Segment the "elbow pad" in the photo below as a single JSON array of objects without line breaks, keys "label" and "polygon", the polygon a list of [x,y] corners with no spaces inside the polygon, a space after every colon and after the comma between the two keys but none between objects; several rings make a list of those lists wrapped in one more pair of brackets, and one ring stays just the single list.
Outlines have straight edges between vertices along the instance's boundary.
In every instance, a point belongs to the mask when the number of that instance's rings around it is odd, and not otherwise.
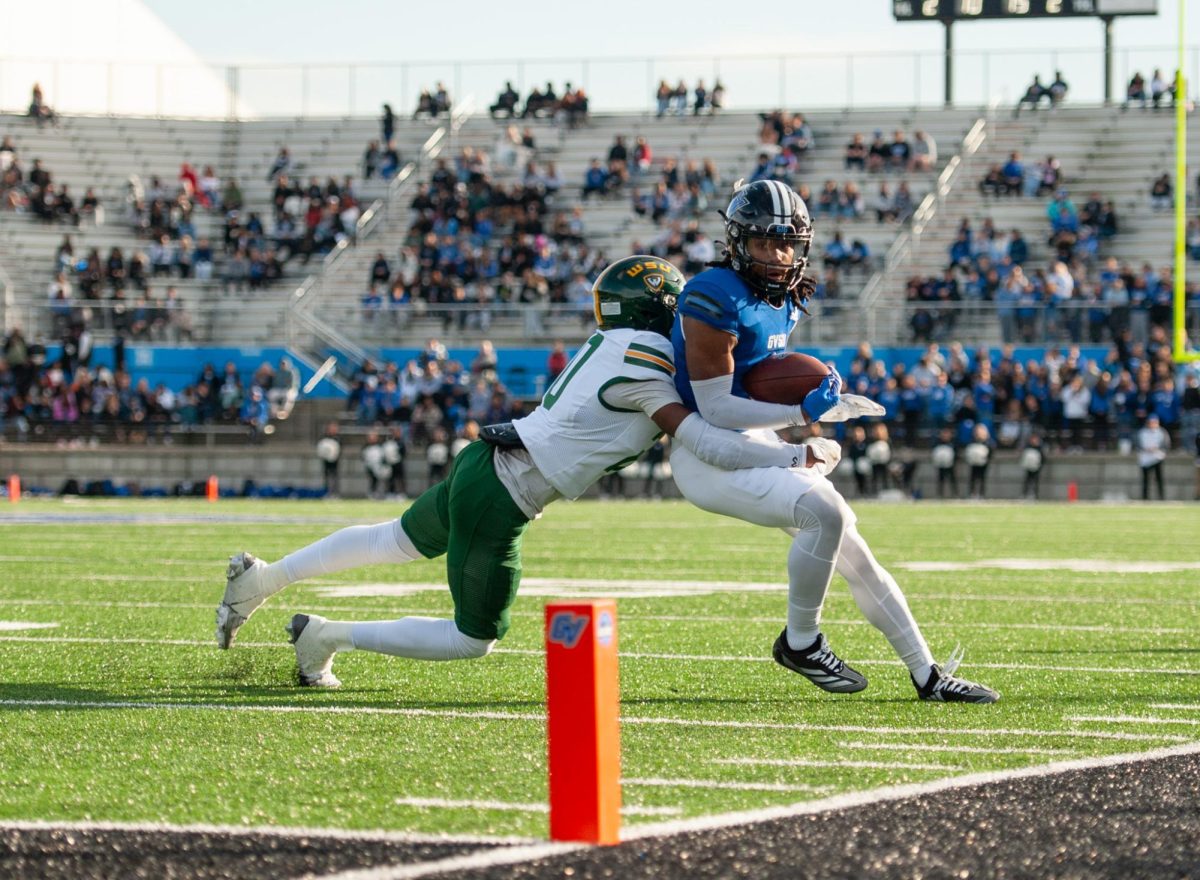
[{"label": "elbow pad", "polygon": [[778,428],[803,425],[808,422],[800,405],[793,406],[763,402],[732,395],[733,375],[727,374],[709,379],[690,382],[700,414],[704,420],[717,427],[733,429]]}]

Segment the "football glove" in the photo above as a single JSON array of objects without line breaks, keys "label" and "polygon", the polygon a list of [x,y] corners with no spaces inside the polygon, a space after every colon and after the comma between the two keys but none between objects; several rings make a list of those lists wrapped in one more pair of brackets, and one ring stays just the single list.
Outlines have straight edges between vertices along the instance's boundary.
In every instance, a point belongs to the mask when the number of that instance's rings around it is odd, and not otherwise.
[{"label": "football glove", "polygon": [[804,412],[811,422],[820,421],[826,412],[837,405],[840,398],[841,378],[835,369],[831,368],[829,373],[817,388],[810,392],[805,398],[802,405]]},{"label": "football glove", "polygon": [[[840,397],[836,404],[825,410],[818,420],[824,422],[841,422],[868,417],[883,417],[886,413],[885,407],[861,395],[847,394]],[[808,399],[804,402],[806,409]]]},{"label": "football glove", "polygon": [[842,449],[839,443],[831,439],[823,437],[814,437],[806,441],[803,445],[809,448],[815,461],[813,468],[824,476],[828,476],[837,466],[842,456]]}]

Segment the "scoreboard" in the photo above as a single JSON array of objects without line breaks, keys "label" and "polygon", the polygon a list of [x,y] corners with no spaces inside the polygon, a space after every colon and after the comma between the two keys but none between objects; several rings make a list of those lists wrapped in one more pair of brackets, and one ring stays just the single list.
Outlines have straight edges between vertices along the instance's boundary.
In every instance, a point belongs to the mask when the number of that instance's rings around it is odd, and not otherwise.
[{"label": "scoreboard", "polygon": [[893,0],[893,17],[899,21],[963,21],[981,19],[999,19],[1097,17],[1133,15],[1153,15],[1158,13],[1158,0]]}]

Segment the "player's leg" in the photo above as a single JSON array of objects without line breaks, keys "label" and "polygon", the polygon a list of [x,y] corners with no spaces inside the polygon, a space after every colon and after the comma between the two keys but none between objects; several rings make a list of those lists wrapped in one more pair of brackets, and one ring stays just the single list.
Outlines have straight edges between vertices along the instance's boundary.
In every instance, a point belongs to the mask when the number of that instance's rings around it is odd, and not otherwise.
[{"label": "player's leg", "polygon": [[353,526],[342,529],[269,564],[248,553],[241,553],[231,558],[227,572],[226,590],[217,612],[216,640],[219,647],[230,648],[239,629],[268,598],[296,581],[370,564],[399,563],[438,556],[445,552],[448,535],[448,481],[429,488],[400,519],[369,526]]},{"label": "player's leg", "polygon": [[288,628],[295,644],[302,685],[335,686],[339,683],[329,670],[337,651],[364,650],[415,659],[442,661],[468,659],[486,655],[509,628],[509,609],[518,589],[521,570],[521,539],[529,521],[496,476],[492,461],[493,449],[482,441],[469,446],[456,458],[444,498],[448,523],[446,548],[449,583],[456,610],[455,620],[411,616],[397,620],[356,622],[327,620],[313,615],[296,615]]},{"label": "player's leg", "polygon": [[773,655],[779,664],[801,674],[823,689],[838,692],[853,692],[866,688],[866,679],[835,656],[819,629],[820,613],[838,555],[846,511],[831,483],[812,470],[754,469],[723,471],[705,464],[681,446],[672,451],[672,474],[682,494],[692,503],[705,510],[759,525],[784,529],[793,539],[788,555],[788,604],[787,625],[774,644]]},{"label": "player's leg", "polygon": [[892,575],[878,563],[866,542],[858,531],[852,519],[843,537],[836,570],[847,580],[855,602],[871,624],[881,631],[910,671],[913,683],[922,699],[962,702],[993,702],[1000,696],[990,688],[952,676],[959,660],[953,659],[942,667],[937,665],[901,590]]}]

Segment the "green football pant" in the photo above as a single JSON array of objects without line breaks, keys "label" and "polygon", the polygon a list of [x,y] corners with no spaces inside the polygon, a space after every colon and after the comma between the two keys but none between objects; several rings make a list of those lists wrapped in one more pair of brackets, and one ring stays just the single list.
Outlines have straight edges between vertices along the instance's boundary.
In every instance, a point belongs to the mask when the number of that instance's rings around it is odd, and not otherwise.
[{"label": "green football pant", "polygon": [[455,624],[464,635],[486,640],[502,638],[510,626],[510,610],[520,583],[522,538],[529,521],[497,477],[493,462],[494,448],[483,441],[475,441],[458,454],[446,479],[426,490],[401,517],[402,527],[420,553],[430,559],[446,553],[449,585],[455,608]]}]

